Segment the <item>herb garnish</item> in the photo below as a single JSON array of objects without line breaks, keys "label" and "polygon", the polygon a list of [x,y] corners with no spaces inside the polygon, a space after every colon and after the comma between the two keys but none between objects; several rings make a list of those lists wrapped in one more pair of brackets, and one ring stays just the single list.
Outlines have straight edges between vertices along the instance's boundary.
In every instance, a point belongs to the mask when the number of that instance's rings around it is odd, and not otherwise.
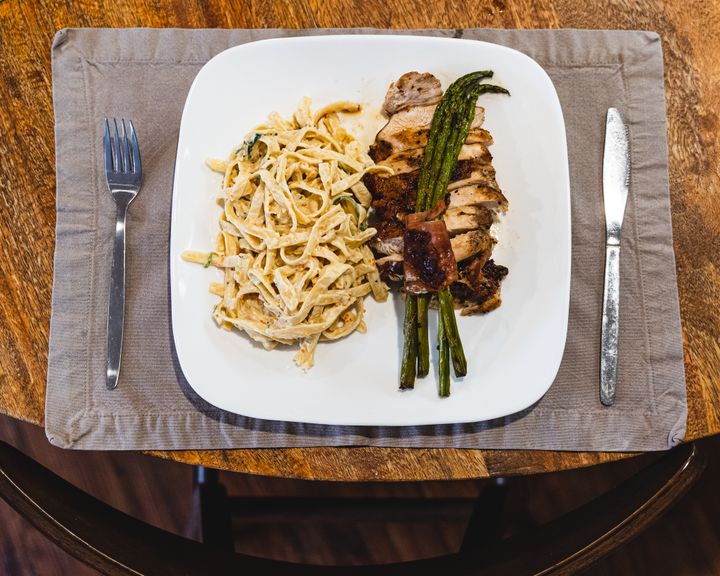
[{"label": "herb garnish", "polygon": [[260,138],[262,136],[258,133],[255,133],[252,139],[248,141],[247,146],[247,156],[249,159],[252,150],[254,146]]},{"label": "herb garnish", "polygon": [[361,211],[361,206],[354,197],[350,195],[344,194],[333,199],[332,203],[335,204],[341,201],[346,200],[350,202],[354,206],[356,214],[358,220],[358,224],[359,230],[363,231],[367,229],[367,225],[366,220],[360,221]]}]

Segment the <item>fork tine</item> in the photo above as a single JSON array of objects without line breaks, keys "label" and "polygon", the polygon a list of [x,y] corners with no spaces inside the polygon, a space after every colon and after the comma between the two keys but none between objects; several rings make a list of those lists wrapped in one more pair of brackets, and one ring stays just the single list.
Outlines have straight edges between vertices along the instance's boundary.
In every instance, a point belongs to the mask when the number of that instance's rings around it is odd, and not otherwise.
[{"label": "fork tine", "polygon": [[123,172],[123,161],[122,152],[120,144],[120,136],[117,122],[116,118],[113,118],[114,130],[113,146],[115,171],[118,172]]},{"label": "fork tine", "polygon": [[129,130],[132,150],[133,170],[134,173],[141,173],[141,161],[137,136],[133,125],[132,120],[129,120]]},{"label": "fork tine", "polygon": [[123,156],[123,173],[133,172],[131,163],[129,146],[124,119],[121,119],[121,144]]},{"label": "fork tine", "polygon": [[103,146],[104,150],[104,156],[106,174],[114,170],[113,163],[113,156],[111,139],[110,134],[109,122],[106,117],[104,122],[105,126],[104,142]]}]

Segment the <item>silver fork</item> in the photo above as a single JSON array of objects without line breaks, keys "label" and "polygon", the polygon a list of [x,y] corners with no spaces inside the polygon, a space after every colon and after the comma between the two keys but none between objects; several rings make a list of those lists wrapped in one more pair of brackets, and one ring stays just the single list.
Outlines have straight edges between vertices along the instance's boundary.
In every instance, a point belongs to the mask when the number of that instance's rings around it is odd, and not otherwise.
[{"label": "silver fork", "polygon": [[107,345],[106,386],[110,391],[117,386],[122,352],[125,299],[125,235],[127,208],[141,188],[142,176],[141,162],[137,138],[132,121],[128,121],[129,127],[129,138],[123,118],[120,123],[120,131],[116,119],[112,119],[115,133],[111,136],[110,121],[105,117],[104,156],[107,184],[116,205],[116,223],[113,247],[113,256],[107,325]]}]

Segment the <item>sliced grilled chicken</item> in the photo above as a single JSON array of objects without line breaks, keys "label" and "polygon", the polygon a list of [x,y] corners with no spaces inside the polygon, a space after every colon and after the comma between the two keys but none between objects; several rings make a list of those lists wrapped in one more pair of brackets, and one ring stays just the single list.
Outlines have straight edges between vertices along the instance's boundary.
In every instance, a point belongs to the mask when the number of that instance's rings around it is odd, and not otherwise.
[{"label": "sliced grilled chicken", "polygon": [[389,283],[402,285],[404,278],[404,267],[402,257],[401,255],[398,260],[390,256],[377,260],[376,262],[379,272],[383,280]]},{"label": "sliced grilled chicken", "polygon": [[488,312],[501,305],[500,290],[500,283],[508,273],[507,267],[497,265],[492,259],[486,259],[480,256],[461,266],[458,281],[451,286],[451,290],[456,301],[463,304],[462,315],[468,315]]},{"label": "sliced grilled chicken", "polygon": [[[388,122],[380,131],[376,137],[374,144],[370,146],[369,154],[375,162],[382,161],[395,153],[410,149],[424,148],[431,125],[436,105],[426,105],[406,108],[391,116]],[[475,116],[470,127],[470,131],[479,131],[484,119],[484,109],[477,106]],[[487,138],[484,134],[476,134],[473,138],[477,141]]]},{"label": "sliced grilled chicken", "polygon": [[496,241],[487,230],[473,230],[455,236],[450,239],[452,249],[456,259],[459,262],[482,253],[488,258]]},{"label": "sliced grilled chicken", "polygon": [[[370,224],[379,231],[372,242],[373,250],[382,255],[397,254],[402,252],[402,236],[405,229],[401,218],[414,211],[417,192],[417,171],[389,177],[372,174],[366,175],[364,181],[373,197],[373,207]],[[494,187],[478,184],[455,189],[450,192],[448,209],[442,217],[451,235],[475,229],[486,229],[492,226],[495,211],[504,211],[507,207],[507,200],[502,193]],[[456,242],[461,253],[455,255],[459,261],[473,254],[473,250],[465,248],[466,238],[459,238]],[[488,179],[479,177],[475,173],[475,180],[481,180],[488,183]]]},{"label": "sliced grilled chicken", "polygon": [[487,147],[493,144],[493,139],[491,134],[487,130],[480,128],[476,128],[470,130],[466,138],[465,144],[484,143]]},{"label": "sliced grilled chicken", "polygon": [[372,208],[369,215],[369,225],[377,229],[377,234],[371,242],[372,248],[381,254],[398,253],[394,248],[399,240],[401,247],[404,228],[401,218],[405,215],[414,211],[417,193],[417,179],[418,175],[417,171],[389,177],[381,177],[377,174],[367,174],[363,177],[363,181],[372,196]]},{"label": "sliced grilled chicken", "polygon": [[395,135],[403,132],[408,129],[416,131],[423,129],[429,130],[436,107],[436,105],[432,105],[414,106],[410,108],[402,110],[390,117],[387,123],[376,136],[376,143],[379,141],[387,141]]},{"label": "sliced grilled chicken", "polygon": [[[482,253],[486,258],[488,258],[496,241],[490,233],[488,229],[475,229],[455,235],[450,238],[450,244],[456,261],[460,262]],[[372,247],[381,257],[376,260],[377,263],[385,263],[402,261],[398,257],[403,253],[404,241],[402,235],[394,238],[380,242],[373,243]],[[399,245],[401,252],[396,251]],[[382,253],[382,249],[389,250]]]},{"label": "sliced grilled chicken", "polygon": [[448,186],[449,191],[471,185],[481,185],[497,189],[499,188],[495,178],[496,173],[493,166],[483,158],[475,158],[471,159],[458,161],[456,168],[451,177],[451,180]]},{"label": "sliced grilled chicken", "polygon": [[443,216],[443,220],[449,233],[452,235],[477,229],[489,229],[494,221],[494,213],[486,207],[469,205],[457,208],[447,209]]},{"label": "sliced grilled chicken", "polygon": [[[487,229],[477,230],[478,229],[459,234],[450,238],[450,244],[456,261],[459,262],[478,255],[483,255],[485,260],[489,257],[496,241]],[[397,237],[392,244],[404,246],[402,237]],[[386,256],[396,256],[398,252],[392,252]],[[387,262],[393,261],[397,261],[396,257],[387,260]],[[377,252],[377,244],[373,245]]]},{"label": "sliced grilled chicken", "polygon": [[494,211],[506,212],[508,208],[508,200],[500,190],[496,188],[479,184],[474,184],[452,189],[449,194],[448,209],[456,209],[468,206],[482,206]]},{"label": "sliced grilled chicken", "polygon": [[[429,133],[429,129],[424,129],[418,130],[412,129],[408,129],[395,136],[392,142],[382,141],[377,142],[370,147],[369,154],[376,163],[380,163],[392,155],[407,151],[420,149],[424,151]],[[489,132],[481,128],[470,131],[465,142],[468,144],[483,143],[487,145],[492,144],[492,138]]]},{"label": "sliced grilled chicken", "polygon": [[[420,147],[397,152],[377,164],[393,169],[395,175],[411,172],[421,169],[424,153],[424,147]],[[461,161],[476,159],[481,159],[489,165],[493,157],[484,143],[479,142],[477,143],[463,145],[460,150],[458,158]]]},{"label": "sliced grilled chicken", "polygon": [[392,115],[405,108],[412,106],[419,106],[437,104],[442,99],[443,91],[439,80],[429,73],[420,73],[413,71],[403,75],[396,81],[391,84],[386,94],[383,109],[388,116]]},{"label": "sliced grilled chicken", "polygon": [[403,240],[402,236],[396,236],[396,237],[380,240],[379,240],[373,244],[373,248],[379,253],[388,256],[396,256],[399,258],[391,258],[387,261],[402,261],[403,245]]},{"label": "sliced grilled chicken", "polygon": [[[439,82],[430,75],[413,72],[404,75],[389,87],[384,108],[389,117],[387,124],[379,131],[369,153],[375,162],[393,169],[393,175],[379,174],[366,174],[363,181],[373,196],[369,222],[378,232],[371,245],[377,257],[376,261],[382,277],[387,281],[402,285],[410,292],[434,291],[440,286],[450,283],[456,301],[463,309],[463,314],[482,313],[500,306],[500,284],[508,269],[495,264],[491,257],[496,240],[489,231],[497,215],[508,210],[508,201],[497,184],[489,148],[493,137],[481,127],[484,117],[484,108],[478,107],[448,186],[448,193],[440,209],[430,214],[415,214],[417,183],[429,132],[436,107],[442,95]],[[458,266],[455,273],[450,265],[453,259]]]}]

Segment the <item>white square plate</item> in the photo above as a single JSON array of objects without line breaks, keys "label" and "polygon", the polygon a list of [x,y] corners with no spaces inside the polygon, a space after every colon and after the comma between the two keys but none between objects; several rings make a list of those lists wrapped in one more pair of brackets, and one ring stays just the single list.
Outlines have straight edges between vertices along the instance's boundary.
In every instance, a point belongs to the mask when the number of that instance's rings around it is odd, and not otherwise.
[{"label": "white square plate", "polygon": [[[569,176],[564,122],[557,94],[547,74],[532,58],[506,47],[477,41],[429,37],[356,35],[276,39],[245,44],[222,52],[201,68],[188,94],[180,129],[173,193],[170,259],[173,333],[179,361],[189,383],[200,396],[218,408],[256,418],[326,424],[369,425],[417,425],[479,421],[505,416],[530,406],[548,390],[557,372],[565,344],[569,303],[571,242]],[[305,374],[293,364],[294,349],[263,350],[241,334],[218,329],[210,315],[217,298],[207,292],[210,282],[219,278],[219,271],[181,261],[182,250],[209,250],[214,244],[220,210],[214,202],[220,191],[220,177],[205,166],[206,157],[222,158],[273,111],[289,116],[306,94],[316,108],[335,100],[355,100],[364,104],[363,116],[348,127],[369,144],[385,121],[379,113],[389,83],[409,70],[435,73],[445,87],[462,74],[481,69],[494,69],[493,82],[508,88],[513,96],[483,95],[479,103],[487,109],[485,125],[496,141],[491,148],[498,181],[511,206],[497,232],[499,239],[493,258],[511,270],[502,287],[503,306],[489,315],[458,318],[468,363],[468,377],[453,382],[451,398],[439,399],[434,374],[418,381],[413,391],[398,392],[403,306],[397,298],[381,305],[367,298],[367,334],[356,333],[341,341],[318,345],[314,368]]]}]

